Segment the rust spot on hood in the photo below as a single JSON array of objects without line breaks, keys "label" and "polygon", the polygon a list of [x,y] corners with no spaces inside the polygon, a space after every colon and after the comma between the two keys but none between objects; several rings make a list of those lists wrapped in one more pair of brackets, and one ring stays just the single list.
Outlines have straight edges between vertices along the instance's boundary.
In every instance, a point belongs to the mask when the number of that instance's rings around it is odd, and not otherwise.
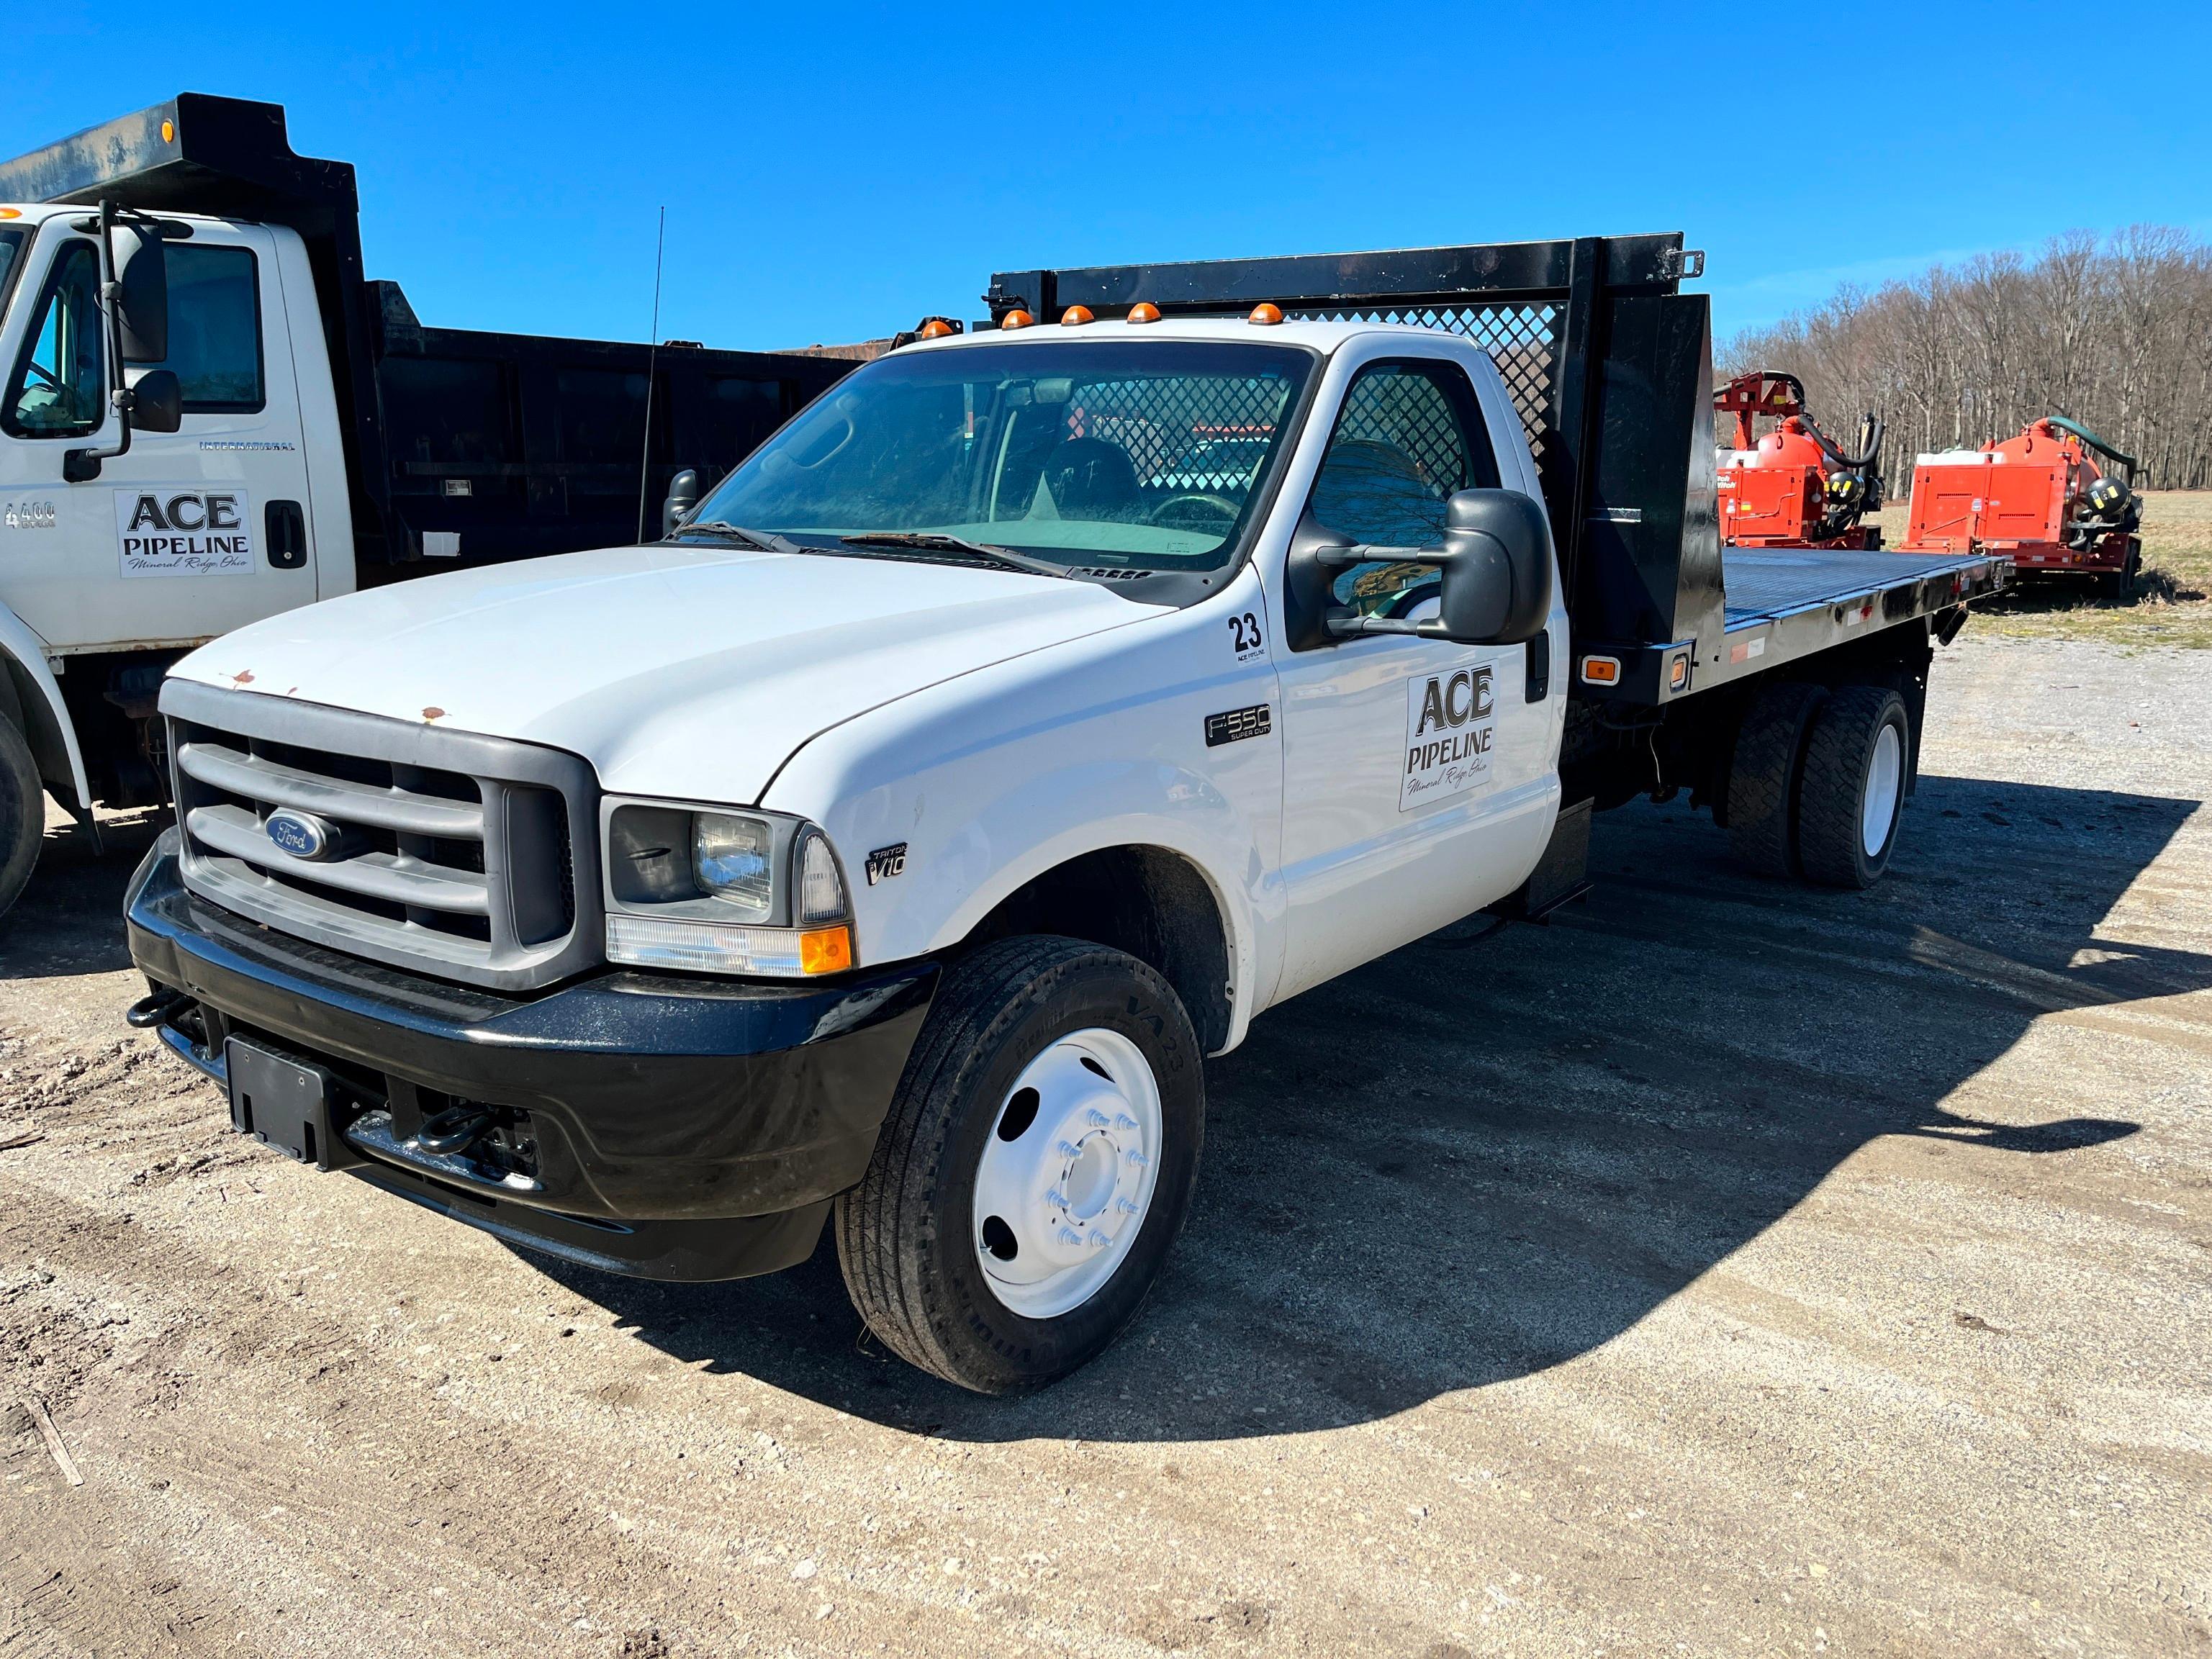
[{"label": "rust spot on hood", "polygon": [[446,714],[447,711],[439,707],[430,706],[422,709],[422,718],[427,721],[434,721]]},{"label": "rust spot on hood", "polygon": [[230,676],[235,684],[240,685],[251,684],[254,680],[255,677],[251,671],[240,671]]}]

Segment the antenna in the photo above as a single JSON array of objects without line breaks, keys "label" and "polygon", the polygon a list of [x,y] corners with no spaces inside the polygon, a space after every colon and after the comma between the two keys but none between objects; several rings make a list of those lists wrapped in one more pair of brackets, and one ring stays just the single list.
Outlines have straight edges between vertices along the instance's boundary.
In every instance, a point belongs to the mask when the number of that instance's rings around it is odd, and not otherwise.
[{"label": "antenna", "polygon": [[648,368],[644,433],[641,446],[637,542],[641,545],[646,542],[647,514],[649,494],[652,428],[659,329],[658,318],[660,307],[666,209],[664,204],[659,210],[652,325],[649,336]]}]

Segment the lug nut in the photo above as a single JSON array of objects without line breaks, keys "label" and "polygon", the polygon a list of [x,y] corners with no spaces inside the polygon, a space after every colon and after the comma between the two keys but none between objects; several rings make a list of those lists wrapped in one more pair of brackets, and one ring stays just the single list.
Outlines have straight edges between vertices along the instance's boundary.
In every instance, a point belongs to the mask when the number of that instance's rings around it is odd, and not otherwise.
[{"label": "lug nut", "polygon": [[1055,1150],[1060,1156],[1072,1159],[1080,1157],[1079,1149],[1073,1144],[1064,1139],[1058,1143]]},{"label": "lug nut", "polygon": [[1121,1213],[1127,1215],[1134,1215],[1137,1212],[1138,1206],[1133,1200],[1124,1197],[1116,1200],[1115,1209]]},{"label": "lug nut", "polygon": [[1086,1110],[1085,1121],[1091,1127],[1102,1128],[1109,1127],[1110,1121],[1105,1114],[1094,1108]]},{"label": "lug nut", "polygon": [[1058,1230],[1057,1237],[1058,1242],[1065,1245],[1079,1245],[1084,1242],[1082,1237],[1072,1228],[1064,1226]]},{"label": "lug nut", "polygon": [[1064,1211],[1069,1207],[1069,1202],[1064,1190],[1056,1188],[1048,1192],[1045,1196],[1047,1203],[1053,1207]]},{"label": "lug nut", "polygon": [[1133,1116],[1125,1112],[1117,1115],[1115,1120],[1115,1127],[1124,1131],[1133,1130],[1139,1127]]},{"label": "lug nut", "polygon": [[1139,1168],[1148,1167],[1149,1158],[1141,1152],[1131,1151],[1123,1154],[1127,1162]]},{"label": "lug nut", "polygon": [[1103,1231],[1094,1230],[1089,1234],[1087,1242],[1091,1248],[1095,1249],[1106,1248],[1111,1246],[1112,1241]]}]

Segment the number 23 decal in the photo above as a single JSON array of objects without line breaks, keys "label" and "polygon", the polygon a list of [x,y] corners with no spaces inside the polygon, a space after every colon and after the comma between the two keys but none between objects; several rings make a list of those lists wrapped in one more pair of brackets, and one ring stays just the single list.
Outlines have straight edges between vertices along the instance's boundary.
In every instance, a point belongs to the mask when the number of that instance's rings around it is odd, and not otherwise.
[{"label": "number 23 decal", "polygon": [[1242,663],[1264,652],[1265,640],[1261,623],[1255,613],[1248,611],[1228,618],[1228,624],[1237,659]]}]

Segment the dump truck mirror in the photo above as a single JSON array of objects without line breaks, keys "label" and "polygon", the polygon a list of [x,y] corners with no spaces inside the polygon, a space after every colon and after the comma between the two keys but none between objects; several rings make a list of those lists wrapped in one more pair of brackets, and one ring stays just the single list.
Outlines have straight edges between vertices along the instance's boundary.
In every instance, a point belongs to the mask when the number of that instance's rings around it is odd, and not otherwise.
[{"label": "dump truck mirror", "polygon": [[126,362],[154,363],[167,357],[168,297],[164,245],[158,226],[138,227],[120,223],[113,228],[116,277],[120,289],[119,318],[122,356]]},{"label": "dump truck mirror", "polygon": [[181,386],[174,372],[162,368],[149,370],[140,375],[131,388],[131,424],[137,429],[151,434],[174,434],[180,428],[182,412]]},{"label": "dump truck mirror", "polygon": [[1443,546],[1433,556],[1441,576],[1438,616],[1419,625],[1419,632],[1467,644],[1515,644],[1531,639],[1545,627],[1551,605],[1553,558],[1549,520],[1543,505],[1517,490],[1474,489],[1457,492],[1449,500]]},{"label": "dump truck mirror", "polygon": [[672,536],[682,522],[696,507],[700,492],[700,483],[697,471],[685,468],[673,476],[664,503],[662,522],[664,538]]}]

